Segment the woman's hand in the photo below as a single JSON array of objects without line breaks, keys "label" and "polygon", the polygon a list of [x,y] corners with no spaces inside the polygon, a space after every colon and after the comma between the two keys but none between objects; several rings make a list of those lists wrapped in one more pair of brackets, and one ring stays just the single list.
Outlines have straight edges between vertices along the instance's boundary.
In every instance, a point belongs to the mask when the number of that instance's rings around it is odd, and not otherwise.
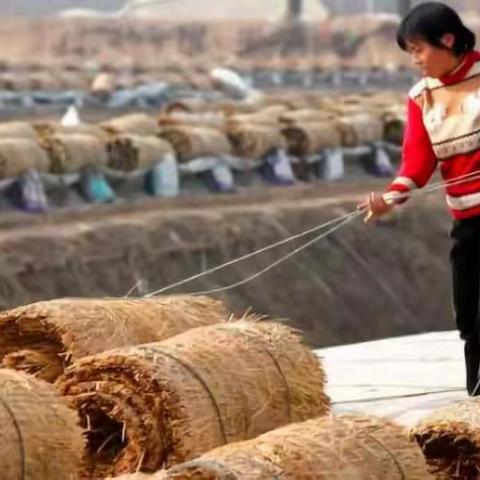
[{"label": "woman's hand", "polygon": [[357,207],[358,210],[366,210],[367,214],[363,221],[366,223],[370,223],[378,219],[392,210],[394,206],[394,204],[387,203],[382,194],[371,192],[367,198],[365,202],[360,203]]}]

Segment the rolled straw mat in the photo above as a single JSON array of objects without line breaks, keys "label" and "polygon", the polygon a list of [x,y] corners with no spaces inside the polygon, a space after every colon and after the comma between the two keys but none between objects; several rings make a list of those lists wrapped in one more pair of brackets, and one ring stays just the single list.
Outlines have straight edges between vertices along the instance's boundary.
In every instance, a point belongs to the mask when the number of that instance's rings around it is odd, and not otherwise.
[{"label": "rolled straw mat", "polygon": [[0,465],[0,479],[5,480],[80,480],[81,465],[84,443],[76,412],[72,411],[51,385],[20,372],[0,368],[0,434],[1,442]]},{"label": "rolled straw mat", "polygon": [[63,299],[39,302],[0,313],[0,360],[5,367],[23,370],[47,381],[54,381],[71,362],[86,356],[102,352],[109,349],[163,340],[194,327],[225,321],[228,317],[226,308],[222,302],[205,297],[168,296],[149,299],[125,299],[121,298],[85,299]]},{"label": "rolled straw mat", "polygon": [[216,156],[230,154],[231,148],[228,139],[222,131],[211,128],[199,127],[195,127],[187,125],[173,125],[162,128],[161,137],[168,141],[173,147],[180,161],[188,161],[195,158],[203,156]]},{"label": "rolled straw mat", "polygon": [[34,140],[23,138],[4,139],[0,138],[0,178],[4,179],[16,177],[29,170],[34,169],[40,172],[47,172],[49,169],[50,162],[48,157],[41,147]]},{"label": "rolled straw mat", "polygon": [[[89,467],[89,473],[95,477],[137,472],[151,472],[194,458],[211,449],[225,444],[250,438],[282,425],[319,416],[329,411],[329,400],[324,392],[325,376],[319,360],[299,339],[290,328],[274,322],[258,322],[243,320],[198,328],[161,342],[116,350],[83,359],[71,366],[57,382],[57,386],[78,410],[90,435],[86,462]],[[96,453],[99,444],[107,443],[101,455]]]},{"label": "rolled straw mat", "polygon": [[410,440],[404,428],[384,419],[359,415],[329,416],[291,425],[267,433],[252,440],[228,445],[209,452],[195,460],[173,467],[169,471],[158,473],[154,480],[269,480],[273,479],[306,480],[434,480],[428,473],[425,461],[419,448]]},{"label": "rolled straw mat", "polygon": [[440,409],[420,421],[411,431],[411,436],[421,447],[432,472],[439,479],[451,479],[472,480],[480,477],[480,400],[475,398]]},{"label": "rolled straw mat", "polygon": [[125,133],[141,135],[157,135],[159,132],[159,127],[155,118],[146,114],[139,113],[141,114],[130,114],[113,118],[99,125],[108,132],[113,134],[118,133]]},{"label": "rolled straw mat", "polygon": [[109,158],[108,163],[109,167],[117,170],[126,171],[130,171],[147,168],[160,161],[168,154],[173,154],[173,149],[169,143],[164,139],[153,136],[130,135],[124,134],[114,136],[107,142],[107,149]]},{"label": "rolled straw mat", "polygon": [[95,136],[82,134],[57,134],[50,137],[43,137],[42,143],[50,158],[51,165],[50,169],[52,173],[61,174],[77,172],[83,168],[90,165],[99,166],[106,166],[108,161],[107,152],[105,144]]}]

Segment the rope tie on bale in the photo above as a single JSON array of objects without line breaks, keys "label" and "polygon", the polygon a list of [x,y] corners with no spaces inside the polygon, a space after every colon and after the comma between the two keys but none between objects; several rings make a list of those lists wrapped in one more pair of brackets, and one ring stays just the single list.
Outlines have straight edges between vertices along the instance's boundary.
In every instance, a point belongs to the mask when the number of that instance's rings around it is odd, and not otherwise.
[{"label": "rope tie on bale", "polygon": [[20,427],[14,414],[7,402],[0,395],[0,402],[8,414],[17,433],[19,442],[20,456],[20,477],[19,475],[20,480],[25,480],[25,447],[22,433]]},{"label": "rope tie on bale", "polygon": [[389,457],[390,457],[397,468],[402,480],[407,480],[407,476],[402,466],[399,462],[397,458],[389,448],[381,441],[372,434],[365,430],[365,434],[370,438],[377,444],[382,448],[385,450]]},{"label": "rope tie on bale", "polygon": [[253,336],[239,330],[238,333],[246,338],[254,341],[258,344],[262,344],[262,349],[271,359],[280,376],[281,377],[285,387],[285,390],[287,418],[290,420],[292,419],[291,402],[291,394],[289,385],[286,377],[281,367],[279,362],[270,350],[267,343],[261,338]]},{"label": "rope tie on bale", "polygon": [[211,401],[218,419],[219,426],[223,440],[225,444],[229,443],[225,427],[221,414],[220,408],[212,391],[206,381],[202,377],[191,365],[168,352],[158,347],[154,350],[147,347],[140,346],[138,349],[154,357],[158,353],[163,355],[178,363],[194,377],[203,387],[207,393]]},{"label": "rope tie on bale", "polygon": [[[198,467],[204,467],[221,475],[222,475],[222,480],[241,480],[242,477],[240,477],[232,471],[230,467],[224,463],[216,459],[205,458],[201,458],[188,462],[188,466],[193,468]],[[182,473],[185,466],[180,466],[178,467],[172,467],[167,473],[175,475],[176,471]],[[248,461],[253,464],[263,465],[262,462],[255,458],[249,458]],[[273,474],[270,480],[280,480],[280,476]],[[268,463],[280,468],[270,460],[267,460]]]},{"label": "rope tie on bale", "polygon": [[[223,480],[241,480],[228,466],[221,462],[213,459],[199,459],[188,463],[192,468],[199,467],[205,467],[221,475],[222,475]],[[176,468],[174,467],[169,470],[169,473],[175,475]]]}]

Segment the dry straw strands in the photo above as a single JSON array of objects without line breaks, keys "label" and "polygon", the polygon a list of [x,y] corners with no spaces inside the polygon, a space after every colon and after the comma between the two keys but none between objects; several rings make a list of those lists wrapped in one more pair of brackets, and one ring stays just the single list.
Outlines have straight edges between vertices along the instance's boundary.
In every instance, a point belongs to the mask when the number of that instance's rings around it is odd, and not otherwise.
[{"label": "dry straw strands", "polygon": [[371,417],[348,415],[337,416],[329,416],[291,425],[275,430],[249,441],[228,445],[212,451],[191,462],[179,465],[155,476],[155,480],[269,480],[273,479],[298,480],[343,480],[347,479],[364,480],[423,480],[434,479],[429,475],[422,453],[413,442],[409,441],[407,433],[402,427],[383,419]]},{"label": "dry straw strands", "polygon": [[0,423],[1,435],[0,478],[7,480],[75,480],[80,479],[82,456],[84,447],[81,429],[78,425],[78,418],[75,412],[68,408],[64,401],[60,398],[51,385],[19,372],[3,369],[0,373]]},{"label": "dry straw strands", "polygon": [[480,399],[471,399],[436,411],[418,423],[411,431],[411,436],[420,446],[432,471],[438,479],[446,479],[471,480],[479,478],[480,466]]},{"label": "dry straw strands", "polygon": [[108,166],[113,169],[124,171],[133,171],[139,169],[145,169],[162,160],[166,155],[173,154],[173,150],[170,144],[164,139],[152,136],[126,135],[116,135],[109,140],[107,144],[108,158]]},{"label": "dry straw strands", "polygon": [[[69,396],[90,431],[87,461],[94,476],[134,473],[139,465],[142,471],[150,472],[192,459],[215,447],[253,437],[290,422],[301,421],[325,414],[329,409],[329,399],[324,393],[325,375],[318,359],[289,328],[277,323],[240,320],[191,330],[162,342],[107,352],[81,360],[68,369],[56,383],[63,395]],[[107,442],[102,455],[95,454],[98,444]]]},{"label": "dry straw strands", "polygon": [[3,179],[16,177],[32,169],[42,172],[48,171],[49,167],[49,159],[45,153],[35,141],[26,138],[0,139],[0,178]]},{"label": "dry straw strands", "polygon": [[83,168],[91,165],[98,166],[106,166],[108,161],[106,148],[102,141],[95,137],[90,135],[74,134],[58,134],[51,137],[44,137],[42,143],[50,158],[51,165],[50,169],[51,173],[59,174],[74,173],[79,171]]},{"label": "dry straw strands", "polygon": [[113,134],[124,133],[139,135],[157,135],[159,131],[159,127],[155,118],[145,114],[139,113],[137,114],[131,114],[113,118],[101,124],[101,127],[105,129],[109,133]]},{"label": "dry straw strands", "polygon": [[37,134],[35,130],[29,123],[23,122],[8,122],[4,123],[0,123],[0,138],[10,139],[15,138],[23,138],[33,140],[37,140]]},{"label": "dry straw strands", "polygon": [[229,154],[231,150],[227,137],[220,131],[212,128],[194,127],[184,125],[174,126],[162,128],[161,137],[167,140],[173,147],[180,161],[185,161],[204,156],[216,156]]},{"label": "dry straw strands", "polygon": [[290,154],[302,157],[317,153],[322,150],[329,148],[335,148],[341,146],[341,139],[339,131],[330,123],[324,122],[322,123],[307,123],[292,125],[284,128],[282,132],[287,141],[288,149]]},{"label": "dry straw strands", "polygon": [[205,297],[170,296],[147,299],[63,299],[35,303],[4,312],[0,316],[0,356],[3,366],[26,371],[48,381],[54,381],[62,372],[66,365],[85,356],[102,352],[108,349],[162,340],[194,327],[221,322],[227,318],[226,308],[221,302]]}]

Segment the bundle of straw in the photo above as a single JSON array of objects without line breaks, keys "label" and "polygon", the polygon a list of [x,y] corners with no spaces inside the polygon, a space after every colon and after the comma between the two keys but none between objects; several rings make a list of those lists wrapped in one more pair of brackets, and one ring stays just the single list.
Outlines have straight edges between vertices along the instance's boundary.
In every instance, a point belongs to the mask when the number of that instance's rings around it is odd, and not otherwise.
[{"label": "bundle of straw", "polygon": [[[78,410],[90,433],[86,462],[93,477],[135,472],[138,466],[143,472],[151,472],[194,458],[215,447],[250,438],[290,422],[301,421],[325,414],[329,409],[329,400],[324,392],[325,376],[318,359],[288,327],[272,322],[257,322],[245,320],[197,328],[162,342],[107,352],[81,360],[68,369],[56,384]],[[96,453],[96,445],[106,443],[101,456]]]},{"label": "bundle of straw", "polygon": [[29,123],[23,122],[6,122],[4,123],[0,123],[0,138],[10,139],[15,138],[22,138],[29,139],[35,141],[37,140],[37,134],[35,130]]},{"label": "bundle of straw", "polygon": [[225,117],[222,113],[214,112],[197,113],[177,112],[173,112],[169,114],[161,114],[159,117],[159,125],[162,127],[167,127],[173,125],[183,125],[195,127],[207,127],[216,129],[220,129],[224,128],[225,122]]},{"label": "bundle of straw", "polygon": [[131,114],[113,118],[101,124],[101,127],[111,134],[127,133],[130,134],[156,136],[159,132],[159,127],[155,118],[145,114],[140,113],[138,114]]},{"label": "bundle of straw", "polygon": [[333,113],[325,110],[305,109],[295,110],[287,112],[280,117],[280,121],[283,125],[290,126],[299,124],[312,123],[324,123],[333,119],[334,115]]},{"label": "bundle of straw", "polygon": [[286,148],[286,142],[278,127],[274,127],[251,124],[235,124],[228,127],[228,135],[233,147],[233,153],[239,157],[250,159],[260,159],[273,150]]},{"label": "bundle of straw", "polygon": [[169,154],[173,154],[173,150],[170,144],[164,139],[152,136],[126,135],[117,135],[110,138],[107,143],[108,159],[108,166],[114,169],[124,171],[132,171],[147,168],[159,161]]},{"label": "bundle of straw", "polygon": [[25,138],[0,139],[0,178],[3,179],[16,177],[24,173],[29,170],[34,169],[40,172],[46,172],[49,170],[50,162],[47,156],[37,143],[36,141]]},{"label": "bundle of straw", "polygon": [[433,473],[437,479],[462,479],[469,480],[478,478],[480,467],[480,399],[471,399],[436,411],[418,423],[411,431],[411,436],[420,446]]},{"label": "bundle of straw", "polygon": [[328,148],[333,148],[341,146],[341,139],[340,134],[336,128],[330,123],[325,122],[321,123],[307,123],[292,125],[283,129],[282,132],[287,141],[289,153],[301,157],[311,155]]},{"label": "bundle of straw", "polygon": [[184,125],[174,126],[163,128],[160,135],[172,145],[180,161],[186,161],[203,156],[216,156],[229,154],[231,149],[227,137],[220,131],[212,128],[194,127]]},{"label": "bundle of straw", "polygon": [[75,126],[64,126],[57,122],[37,121],[32,124],[32,126],[36,132],[40,137],[46,137],[58,135],[83,135],[92,136],[104,142],[108,139],[109,136],[107,132],[100,127],[96,125],[82,123]]},{"label": "bundle of straw", "polygon": [[227,117],[228,125],[232,126],[251,125],[261,126],[273,128],[278,127],[279,120],[277,115],[273,116],[269,114],[266,115],[262,112],[256,112],[254,113],[246,113],[231,115]]},{"label": "bundle of straw", "polygon": [[105,146],[102,141],[95,137],[90,135],[74,134],[70,135],[66,134],[58,134],[54,136],[43,137],[42,144],[49,156],[50,160],[50,173],[61,174],[78,172],[83,168],[90,165],[101,166],[106,166],[108,162],[107,151]]},{"label": "bundle of straw", "polygon": [[305,480],[343,480],[347,479],[384,480],[421,480],[434,479],[428,473],[422,454],[415,444],[409,441],[406,431],[401,427],[387,420],[371,417],[348,415],[342,415],[337,417],[329,416],[291,425],[275,430],[249,441],[228,445],[212,451],[190,462],[173,467],[168,471],[159,473],[154,478],[158,480],[222,480],[243,479],[268,480],[279,478]]},{"label": "bundle of straw", "polygon": [[67,407],[51,385],[18,372],[2,369],[0,373],[0,417],[1,433],[0,478],[7,480],[21,479],[30,480],[78,480],[80,476],[84,444],[76,413]]},{"label": "bundle of straw", "polygon": [[339,118],[336,122],[337,127],[340,132],[342,139],[342,145],[346,147],[352,147],[372,143],[381,140],[383,137],[383,124],[376,116],[365,113],[360,113],[358,114],[346,115]]},{"label": "bundle of straw", "polygon": [[406,126],[407,113],[406,108],[402,105],[394,105],[382,110],[382,118],[384,125],[384,139],[389,142],[400,146],[403,142],[403,139]]},{"label": "bundle of straw", "polygon": [[63,299],[36,303],[4,312],[0,316],[0,358],[3,366],[26,371],[48,381],[54,381],[72,361],[113,348],[163,340],[194,327],[221,322],[227,318],[226,308],[221,302],[205,297],[172,296],[149,299]]}]

